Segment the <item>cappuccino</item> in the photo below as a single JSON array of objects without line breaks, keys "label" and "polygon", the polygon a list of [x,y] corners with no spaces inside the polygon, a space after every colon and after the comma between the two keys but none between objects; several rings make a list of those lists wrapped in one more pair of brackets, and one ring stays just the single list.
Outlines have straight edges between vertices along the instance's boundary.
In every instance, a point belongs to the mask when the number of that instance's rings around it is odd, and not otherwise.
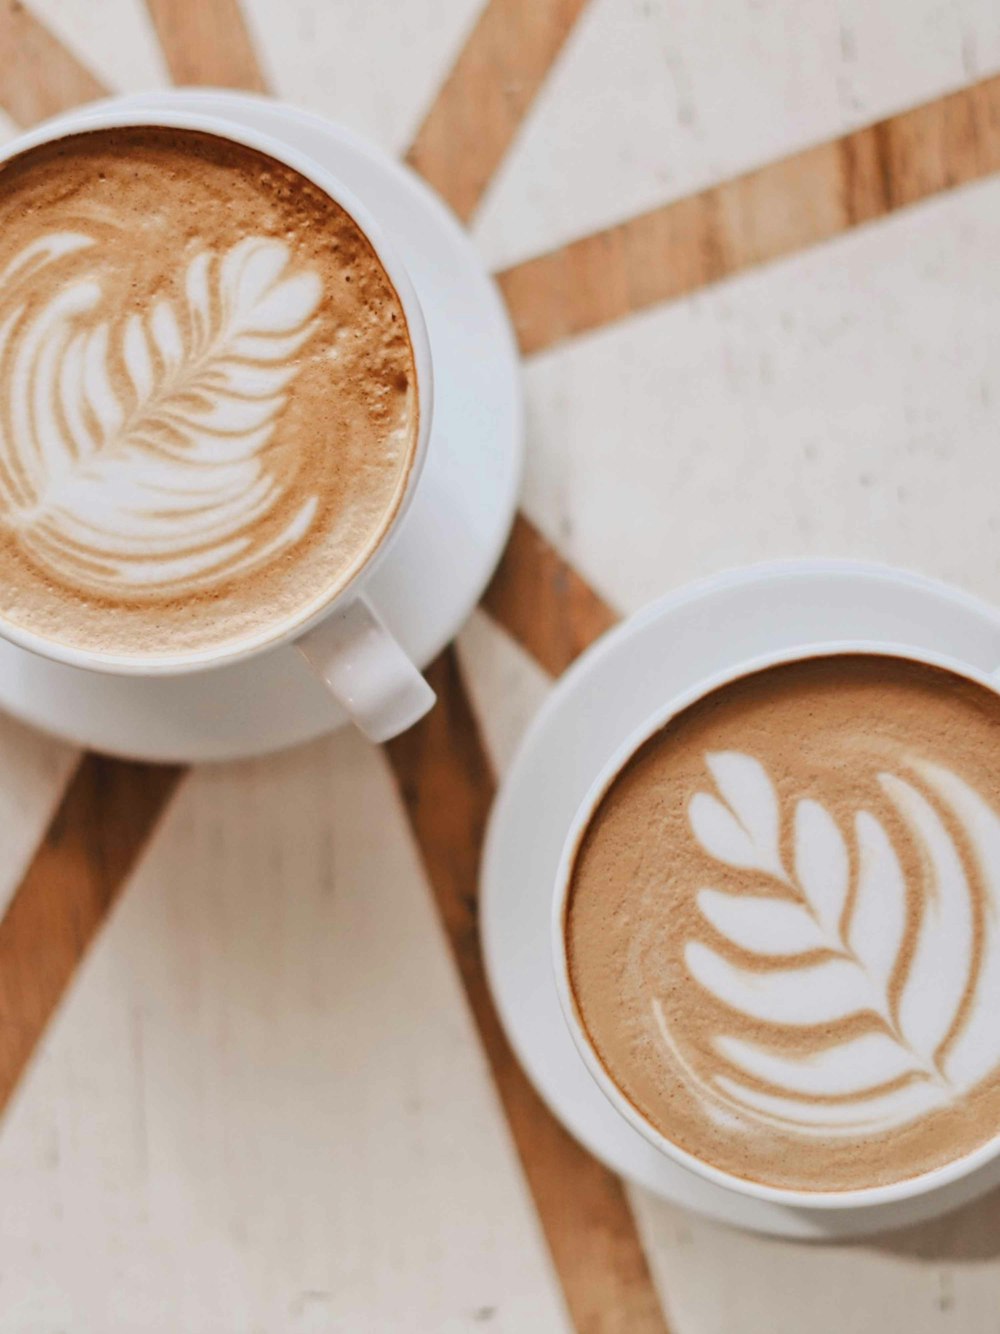
[{"label": "cappuccino", "polygon": [[255,150],[212,135],[187,130],[137,127],[82,133],[29,150],[0,165],[0,615],[14,626],[66,647],[145,661],[169,655],[224,650],[292,628],[342,589],[381,542],[402,501],[416,452],[419,411],[413,351],[401,302],[369,241],[348,213],[297,171]]},{"label": "cappuccino", "polygon": [[601,1063],[622,1094],[667,1139],[703,1162],[742,1179],[790,1190],[834,1192],[891,1184],[926,1173],[981,1147],[1000,1132],[1000,701],[992,691],[945,670],[886,655],[841,654],[774,666],[722,686],[676,715],[623,765],[596,807],[574,855],[564,923],[570,984],[579,1019]]}]

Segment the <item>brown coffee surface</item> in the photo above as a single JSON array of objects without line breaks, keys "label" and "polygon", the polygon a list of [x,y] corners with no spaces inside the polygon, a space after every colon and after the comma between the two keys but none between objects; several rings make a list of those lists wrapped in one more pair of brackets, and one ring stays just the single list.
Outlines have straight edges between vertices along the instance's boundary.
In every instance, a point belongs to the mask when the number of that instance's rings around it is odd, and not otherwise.
[{"label": "brown coffee surface", "polygon": [[737,1178],[795,1190],[835,1192],[905,1181],[972,1152],[1000,1132],[1000,719],[1000,701],[992,692],[947,671],[881,655],[838,655],[767,669],[718,689],[676,716],[637,751],[614,778],[586,828],[573,867],[565,921],[570,980],[580,1020],[607,1073],[628,1099],[670,1142]]},{"label": "brown coffee surface", "polygon": [[345,584],[379,544],[401,503],[415,455],[419,413],[413,352],[400,300],[367,238],[348,214],[301,174],[257,151],[203,133],[155,127],[91,132],[31,150],[0,166],[0,614],[17,627],[74,648],[139,658],[221,649],[292,626]]}]

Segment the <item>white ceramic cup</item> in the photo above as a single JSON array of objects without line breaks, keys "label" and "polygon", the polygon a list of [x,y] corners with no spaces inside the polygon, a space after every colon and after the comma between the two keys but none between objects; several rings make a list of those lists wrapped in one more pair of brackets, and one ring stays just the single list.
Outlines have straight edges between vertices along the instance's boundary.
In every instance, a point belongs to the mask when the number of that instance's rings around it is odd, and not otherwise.
[{"label": "white ceramic cup", "polygon": [[433,377],[430,347],[420,303],[405,269],[362,203],[315,160],[275,139],[208,114],[167,111],[137,112],[103,104],[98,110],[85,108],[19,137],[4,147],[2,162],[36,146],[92,130],[152,126],[203,132],[256,150],[283,163],[319,187],[351,216],[371,243],[401,302],[412,346],[416,371],[419,416],[417,445],[405,493],[385,534],[343,588],[321,594],[291,619],[221,649],[157,655],[139,660],[125,656],[87,652],[26,631],[0,617],[0,634],[18,646],[62,663],[99,673],[128,676],[180,675],[227,665],[292,643],[354,722],[372,740],[381,743],[409,727],[432,707],[435,694],[385,625],[366,593],[367,582],[387,552],[418,487],[430,440],[433,397]]},{"label": "white ceramic cup", "polygon": [[803,1209],[858,1209],[897,1203],[940,1189],[974,1173],[1000,1157],[1000,1131],[973,1152],[957,1158],[936,1169],[891,1184],[844,1191],[821,1192],[774,1187],[742,1178],[720,1169],[676,1145],[641,1114],[612,1079],[590,1041],[577,1008],[570,981],[566,944],[565,917],[571,876],[579,846],[599,803],[619,773],[638,748],[684,709],[721,688],[768,667],[839,654],[861,653],[940,667],[1000,695],[1000,673],[992,677],[953,658],[902,645],[860,641],[833,641],[804,645],[748,660],[706,679],[672,699],[627,736],[595,778],[574,818],[561,855],[551,917],[551,943],[556,986],[566,1024],[589,1072],[616,1111],[657,1150],[684,1167],[719,1186],[762,1201]]}]

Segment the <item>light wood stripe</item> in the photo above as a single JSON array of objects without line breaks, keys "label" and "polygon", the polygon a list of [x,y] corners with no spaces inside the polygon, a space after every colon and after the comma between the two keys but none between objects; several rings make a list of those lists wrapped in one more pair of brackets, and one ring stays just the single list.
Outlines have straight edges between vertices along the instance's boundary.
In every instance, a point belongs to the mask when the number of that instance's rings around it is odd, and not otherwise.
[{"label": "light wood stripe", "polygon": [[483,12],[424,121],[408,154],[408,161],[435,187],[464,221],[470,218],[514,139],[522,121],[587,0],[490,0]]},{"label": "light wood stripe", "polygon": [[145,0],[174,84],[181,85],[209,85],[267,92],[267,82],[253,43],[239,0]]},{"label": "light wood stripe", "polygon": [[652,211],[505,270],[498,277],[525,353],[532,353],[645,308],[694,291],[735,273],[794,253],[954,187],[979,179],[1000,169],[1000,75]]},{"label": "light wood stripe", "polygon": [[562,673],[582,651],[616,622],[618,615],[559,554],[529,520],[520,514],[516,519],[508,546],[482,602],[483,608],[519,642],[553,677]]},{"label": "light wood stripe", "polygon": [[0,924],[0,1111],[5,1106],[39,1039],[88,948],[114,904],[136,860],[141,855],[157,821],[182,776],[180,768],[123,762],[91,755],[85,756],[67,787],[56,814]]},{"label": "light wood stripe", "polygon": [[576,1330],[583,1334],[664,1334],[666,1325],[621,1181],[576,1144],[545,1108],[520,1068],[506,1040],[489,993],[479,941],[477,913],[478,870],[485,825],[495,786],[454,650],[449,648],[426,673],[440,701],[435,709],[412,730],[388,744],[387,751],[494,1078]]},{"label": "light wood stripe", "polygon": [[[408,160],[463,218],[469,218],[513,140],[519,126],[584,7],[585,0],[490,0],[435,100],[409,152]],[[595,636],[614,622],[615,615],[530,523],[519,514],[502,563],[484,598],[484,608],[551,673],[558,674]]]},{"label": "light wood stripe", "polygon": [[[663,1334],[666,1324],[621,1181],[576,1145],[545,1108],[516,1061],[503,1033],[487,987],[477,928],[478,870],[484,831],[495,785],[454,650],[448,649],[428,673],[439,704],[417,727],[389,744],[388,753],[551,1254],[574,1327],[583,1334]],[[584,4],[578,0],[490,0],[421,129],[407,158],[465,220],[471,216]],[[553,673],[560,672],[582,647],[614,621],[614,614],[523,517],[518,516],[505,557],[484,599],[484,606]]]},{"label": "light wood stripe", "polygon": [[[428,673],[439,704],[417,727],[389,744],[388,753],[525,1174],[575,1329],[581,1334],[663,1334],[666,1325],[624,1189],[616,1177],[575,1144],[541,1102],[512,1054],[493,1006],[486,981],[477,928],[478,870],[485,825],[495,785],[454,650],[448,649]],[[407,158],[464,219],[470,217],[582,8],[581,0],[491,0],[425,121]],[[614,614],[525,519],[519,515],[504,558],[483,602],[492,615],[554,674],[560,672],[585,645],[614,622]]]},{"label": "light wood stripe", "polygon": [[106,95],[106,87],[31,12],[21,0],[0,0],[0,105],[17,124],[27,126],[80,104]]}]

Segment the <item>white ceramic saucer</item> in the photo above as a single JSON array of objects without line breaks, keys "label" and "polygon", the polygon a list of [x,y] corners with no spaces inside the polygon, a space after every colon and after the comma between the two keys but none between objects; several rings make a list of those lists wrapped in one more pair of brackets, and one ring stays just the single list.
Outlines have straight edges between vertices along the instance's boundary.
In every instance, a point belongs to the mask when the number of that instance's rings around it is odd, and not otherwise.
[{"label": "white ceramic saucer", "polygon": [[589,1150],[617,1172],[669,1200],[721,1221],[767,1233],[814,1239],[845,1238],[912,1224],[968,1201],[1000,1182],[1000,1160],[963,1182],[908,1202],[853,1211],[793,1209],[740,1196],[696,1175],[663,1156],[615,1112],[586,1069],[565,1025],[554,984],[549,938],[551,903],[561,850],[574,814],[597,774],[631,732],[669,698],[742,661],[809,642],[859,640],[900,644],[945,653],[990,673],[1000,665],[1000,611],[948,586],[884,567],[845,562],[796,562],[756,567],[707,580],[653,604],[603,638],[559,682],[529,730],[503,784],[491,818],[482,870],[481,924],[488,972],[500,1015],[515,1051],[550,1109]]},{"label": "white ceramic saucer", "polygon": [[[382,616],[415,661],[425,666],[455,634],[475,606],[502,552],[514,515],[523,459],[523,409],[517,350],[506,311],[469,238],[445,206],[413,172],[352,133],[317,116],[265,98],[214,90],[181,90],[114,100],[118,106],[204,111],[269,133],[319,160],[370,208],[406,264],[425,313],[435,369],[435,408],[431,443],[421,485],[387,556],[367,587]],[[37,658],[0,639],[0,707],[42,729],[104,752],[155,760],[201,761],[258,754],[300,742],[343,725],[343,716],[293,648],[280,648],[248,662],[183,678],[109,678]]]}]

